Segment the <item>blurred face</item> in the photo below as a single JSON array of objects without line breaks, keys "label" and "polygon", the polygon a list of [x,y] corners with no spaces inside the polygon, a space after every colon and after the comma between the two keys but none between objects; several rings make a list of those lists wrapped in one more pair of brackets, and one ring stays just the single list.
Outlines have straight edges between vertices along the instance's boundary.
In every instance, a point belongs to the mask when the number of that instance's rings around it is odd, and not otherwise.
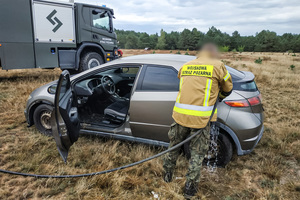
[{"label": "blurred face", "polygon": [[212,57],[215,58],[219,58],[219,51],[218,50],[214,50],[210,52]]},{"label": "blurred face", "polygon": [[203,46],[200,51],[201,52],[208,52],[212,58],[219,58],[219,54],[218,47],[214,44],[209,43],[204,45]]}]

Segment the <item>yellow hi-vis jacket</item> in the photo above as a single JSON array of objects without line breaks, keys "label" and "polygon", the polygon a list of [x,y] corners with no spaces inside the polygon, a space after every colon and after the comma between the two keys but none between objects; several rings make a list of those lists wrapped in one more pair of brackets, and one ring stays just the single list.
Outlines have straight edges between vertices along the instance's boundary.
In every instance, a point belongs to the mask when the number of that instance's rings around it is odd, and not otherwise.
[{"label": "yellow hi-vis jacket", "polygon": [[[220,91],[221,98],[224,98],[230,94],[233,86],[231,77],[224,64],[220,61],[212,58],[208,52],[201,52],[197,58],[183,65],[179,71],[178,76],[180,80],[180,86],[179,91],[173,111],[173,115],[172,116],[176,123],[186,127],[197,129],[204,128],[207,124],[212,113],[213,108]],[[211,121],[216,121],[217,117],[217,109],[214,115]]]}]

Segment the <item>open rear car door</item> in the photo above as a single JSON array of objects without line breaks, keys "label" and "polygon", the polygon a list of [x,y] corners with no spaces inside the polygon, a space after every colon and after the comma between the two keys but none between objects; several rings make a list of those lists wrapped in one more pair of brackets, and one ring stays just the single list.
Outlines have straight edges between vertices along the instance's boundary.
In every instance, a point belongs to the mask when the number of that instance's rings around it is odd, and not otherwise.
[{"label": "open rear car door", "polygon": [[80,128],[80,122],[78,114],[77,107],[75,107],[76,103],[72,91],[70,80],[70,75],[68,71],[63,71],[59,79],[57,86],[54,104],[54,110],[51,117],[52,132],[56,142],[58,150],[61,156],[66,163],[67,160],[68,152],[71,146],[78,140]]}]

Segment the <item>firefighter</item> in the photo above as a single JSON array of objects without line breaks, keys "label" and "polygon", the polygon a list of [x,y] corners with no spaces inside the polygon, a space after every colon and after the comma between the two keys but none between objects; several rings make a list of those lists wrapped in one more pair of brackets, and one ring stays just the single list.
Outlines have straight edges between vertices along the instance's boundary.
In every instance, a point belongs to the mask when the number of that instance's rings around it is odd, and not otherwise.
[{"label": "firefighter", "polygon": [[[186,175],[186,182],[184,190],[184,195],[187,200],[194,196],[197,192],[200,176],[201,165],[209,147],[210,133],[210,124],[209,120],[212,114],[214,105],[216,102],[218,95],[220,101],[231,94],[233,85],[231,77],[225,66],[221,61],[217,59],[219,55],[217,46],[210,43],[203,46],[196,59],[184,64],[179,71],[178,76],[180,80],[180,86],[179,91],[173,111],[173,115],[172,116],[175,122],[172,124],[168,134],[170,141],[169,148],[171,148],[199,130],[202,132],[192,139],[190,145],[190,150],[191,156],[189,163],[188,171]],[[165,155],[164,162],[163,166],[164,170],[164,180],[167,182],[171,182],[176,162],[180,152],[180,148],[178,148]],[[216,110],[211,121],[216,121],[217,117],[217,110]]]}]

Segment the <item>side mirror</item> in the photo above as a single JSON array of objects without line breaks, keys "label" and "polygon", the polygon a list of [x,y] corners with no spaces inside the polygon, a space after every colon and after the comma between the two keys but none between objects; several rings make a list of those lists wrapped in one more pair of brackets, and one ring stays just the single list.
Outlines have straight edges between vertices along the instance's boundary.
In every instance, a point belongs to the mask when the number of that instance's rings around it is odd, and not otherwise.
[{"label": "side mirror", "polygon": [[101,10],[99,9],[94,9],[92,12],[92,14],[96,15],[104,11]]},{"label": "side mirror", "polygon": [[104,11],[99,9],[94,9],[92,12],[93,15],[101,14],[100,15],[101,18],[104,17],[107,12],[108,11]]},{"label": "side mirror", "polygon": [[100,18],[102,18],[106,16],[104,15],[108,12],[104,12],[100,14]]},{"label": "side mirror", "polygon": [[122,73],[128,73],[129,71],[129,67],[125,67],[121,68]]}]

